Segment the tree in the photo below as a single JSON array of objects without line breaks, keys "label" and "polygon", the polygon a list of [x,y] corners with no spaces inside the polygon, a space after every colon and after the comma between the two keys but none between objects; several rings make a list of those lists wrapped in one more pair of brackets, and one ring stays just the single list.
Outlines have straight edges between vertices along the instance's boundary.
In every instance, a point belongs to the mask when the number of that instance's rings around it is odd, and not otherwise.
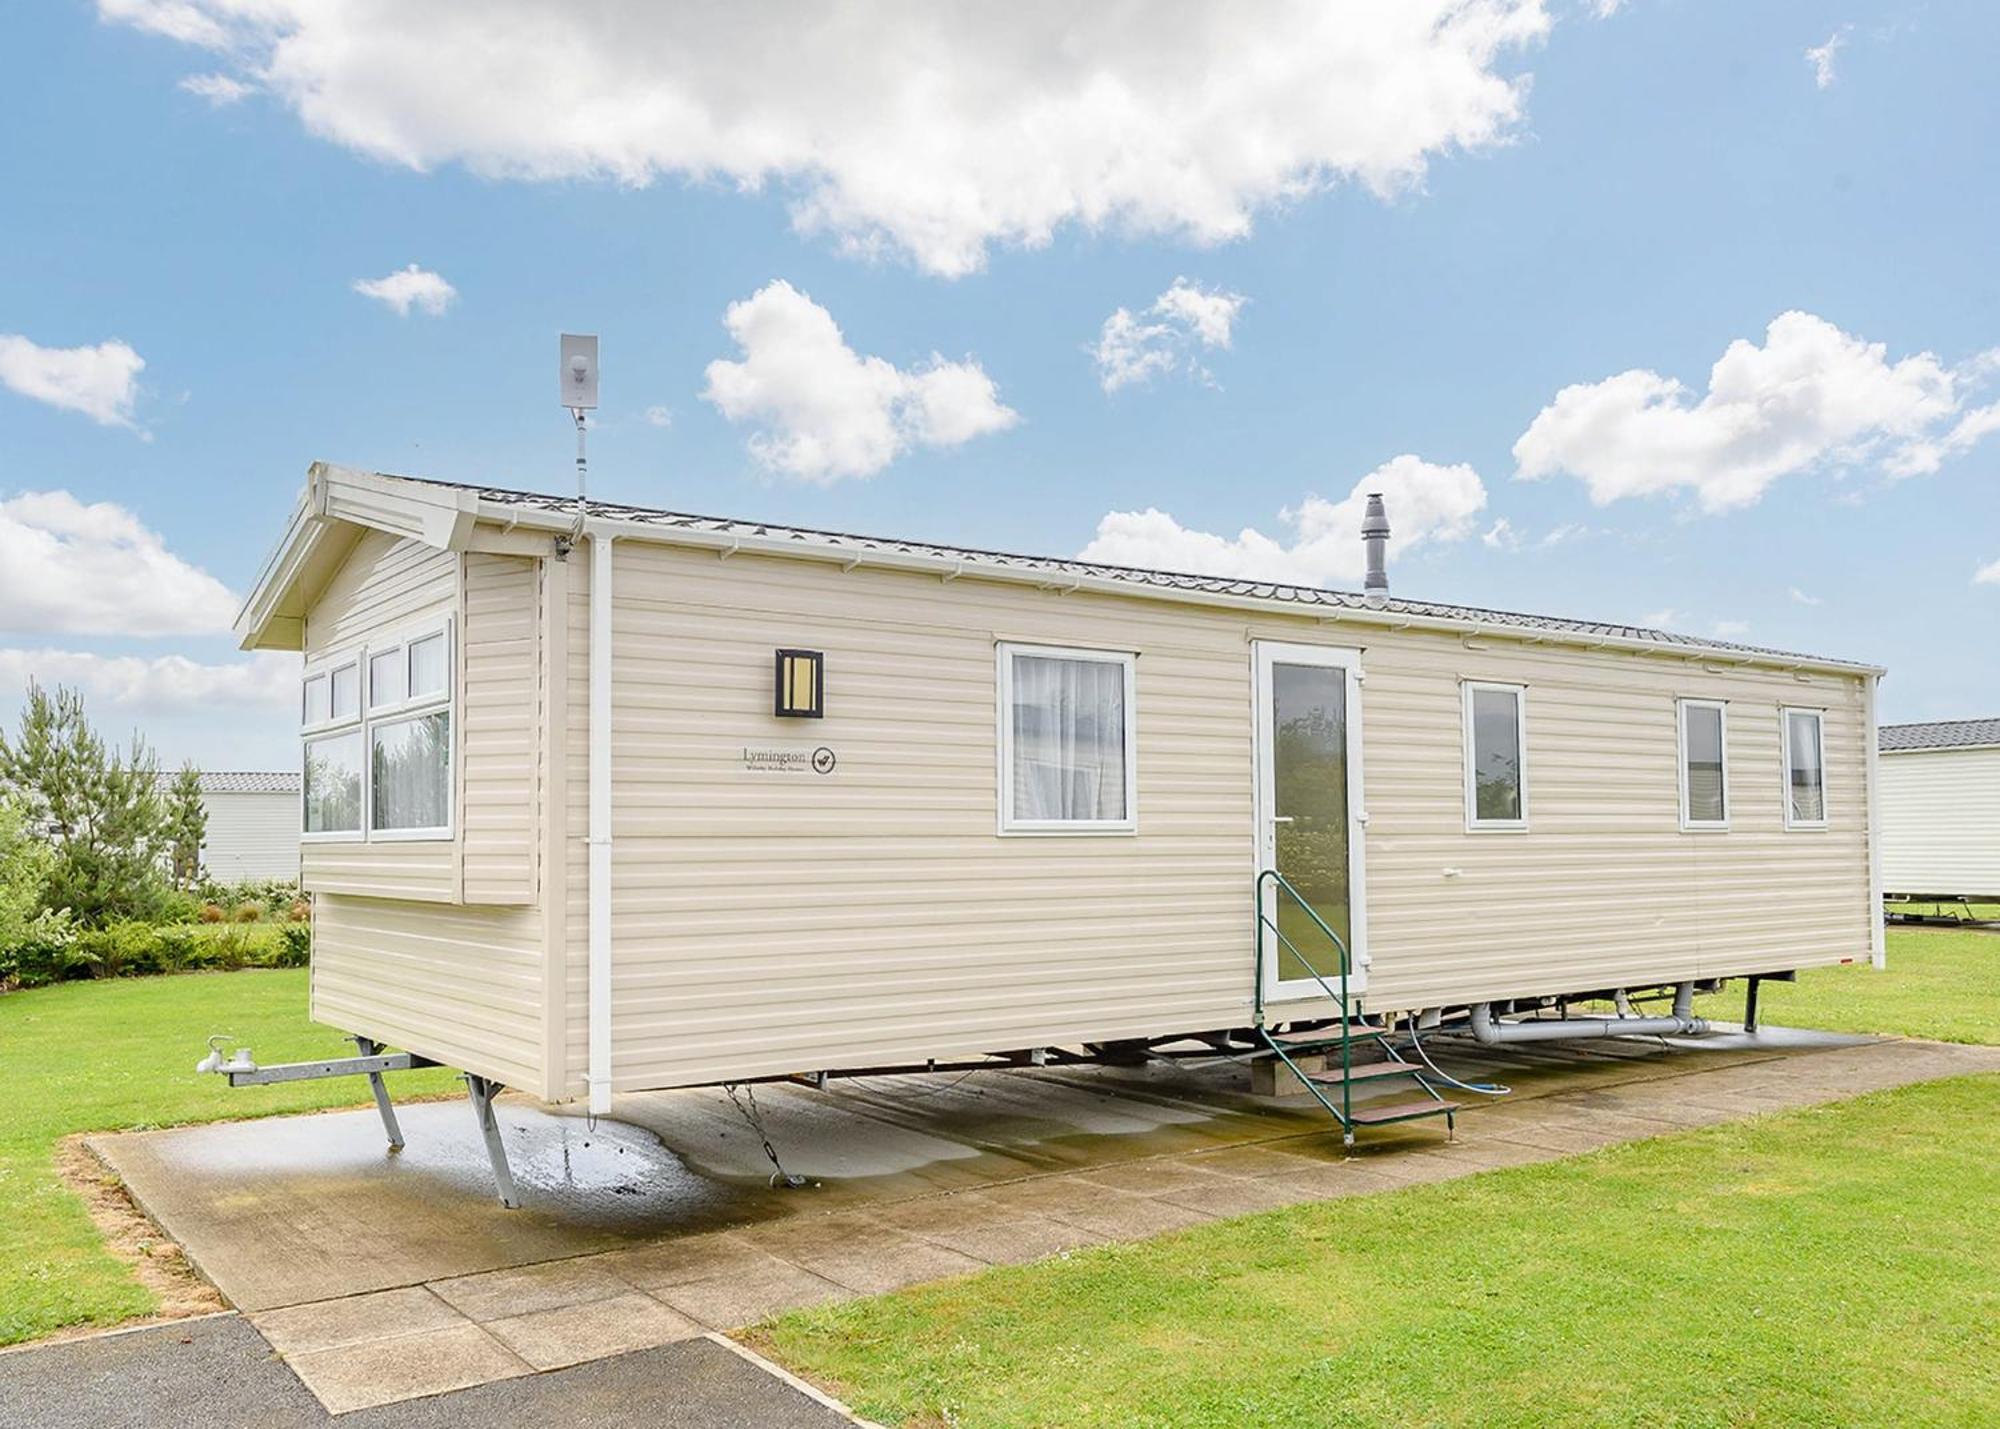
[{"label": "tree", "polygon": [[36,924],[54,851],[29,833],[26,819],[17,800],[0,793],[0,958],[17,948]]},{"label": "tree", "polygon": [[87,721],[79,693],[59,686],[54,694],[31,682],[18,737],[11,742],[0,732],[0,779],[19,799],[31,830],[49,843],[55,853],[43,897],[44,907],[68,910],[79,923],[91,927],[122,919],[145,919],[157,913],[166,890],[161,864],[168,845],[166,811],[159,794],[156,759],[136,732],[127,754],[107,745]]},{"label": "tree", "polygon": [[171,870],[175,885],[184,889],[190,887],[201,875],[201,848],[206,835],[207,815],[203,802],[199,770],[190,762],[183,765],[169,787],[165,814],[171,853]]}]

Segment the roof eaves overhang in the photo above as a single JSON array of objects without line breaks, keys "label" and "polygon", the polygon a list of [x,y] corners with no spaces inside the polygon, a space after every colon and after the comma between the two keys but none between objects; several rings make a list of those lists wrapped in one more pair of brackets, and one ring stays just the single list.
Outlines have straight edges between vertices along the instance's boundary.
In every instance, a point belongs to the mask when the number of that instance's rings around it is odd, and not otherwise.
[{"label": "roof eaves overhang", "polygon": [[[1333,623],[1392,629],[1426,629],[1467,637],[1579,648],[1608,648],[1667,659],[1808,673],[1878,677],[1886,673],[1885,666],[1699,644],[1678,644],[1527,624],[1507,625],[1387,609],[1312,605],[1294,601],[1187,588],[1144,586],[1106,576],[1051,572],[904,550],[864,549],[828,541],[815,542],[732,531],[713,531],[592,515],[585,530],[619,538],[714,550],[723,554],[744,552],[833,563],[848,569],[860,566],[921,572],[953,579],[975,577],[1065,592],[1087,591],[1129,599],[1151,599],[1213,607],[1302,615]],[[526,527],[564,534],[575,529],[575,513],[527,508],[518,503],[479,499],[477,519],[512,529]]]},{"label": "roof eaves overhang", "polygon": [[322,462],[314,462],[281,540],[267,557],[235,623],[234,631],[241,649],[302,650],[305,609],[352,542],[341,538],[363,529],[380,530],[440,549],[465,550],[476,523],[480,499],[471,490],[415,484]]}]

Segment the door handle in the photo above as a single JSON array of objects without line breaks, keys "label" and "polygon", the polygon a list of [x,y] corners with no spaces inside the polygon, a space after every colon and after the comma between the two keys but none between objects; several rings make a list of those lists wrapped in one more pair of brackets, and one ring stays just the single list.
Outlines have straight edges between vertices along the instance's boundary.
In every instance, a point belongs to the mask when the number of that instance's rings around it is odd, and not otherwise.
[{"label": "door handle", "polygon": [[1274,824],[1290,824],[1296,821],[1293,816],[1272,816],[1270,822]]}]

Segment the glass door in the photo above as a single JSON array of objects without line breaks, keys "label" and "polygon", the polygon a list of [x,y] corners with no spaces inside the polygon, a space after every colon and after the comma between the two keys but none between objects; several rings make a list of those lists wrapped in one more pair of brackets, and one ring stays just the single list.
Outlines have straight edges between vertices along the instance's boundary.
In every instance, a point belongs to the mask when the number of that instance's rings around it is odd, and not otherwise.
[{"label": "glass door", "polygon": [[[1275,868],[1348,948],[1350,994],[1365,986],[1365,910],[1362,897],[1362,831],[1367,816],[1361,803],[1359,653],[1351,649],[1259,642],[1256,646],[1258,775],[1257,834],[1259,872]],[[1265,931],[1263,976],[1267,1002],[1327,996],[1314,973],[1338,988],[1342,951],[1297,900],[1270,884],[1264,891],[1264,914],[1275,921],[1284,939]]]}]

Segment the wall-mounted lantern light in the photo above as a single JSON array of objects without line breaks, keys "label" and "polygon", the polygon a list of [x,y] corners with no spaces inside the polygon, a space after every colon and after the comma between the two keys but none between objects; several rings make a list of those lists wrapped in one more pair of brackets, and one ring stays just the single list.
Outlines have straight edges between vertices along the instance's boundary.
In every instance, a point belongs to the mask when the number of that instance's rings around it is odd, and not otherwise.
[{"label": "wall-mounted lantern light", "polygon": [[797,649],[780,649],[775,652],[775,683],[774,714],[779,717],[822,718],[824,714],[823,652]]}]

